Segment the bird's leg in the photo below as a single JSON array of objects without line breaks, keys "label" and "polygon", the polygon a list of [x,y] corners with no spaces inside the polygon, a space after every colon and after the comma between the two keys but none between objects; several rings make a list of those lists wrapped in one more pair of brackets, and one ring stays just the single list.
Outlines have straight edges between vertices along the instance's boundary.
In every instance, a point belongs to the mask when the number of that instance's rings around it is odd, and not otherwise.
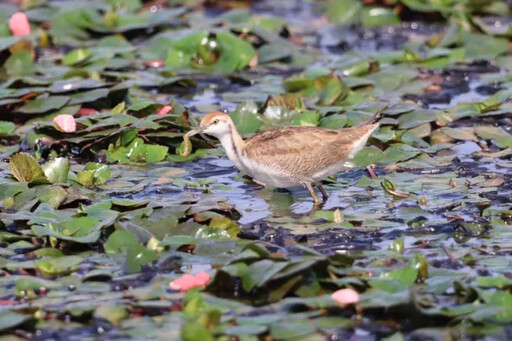
[{"label": "bird's leg", "polygon": [[316,185],[319,189],[322,194],[323,200],[323,202],[326,202],[328,199],[328,194],[321,183],[319,182],[317,183],[316,184]]},{"label": "bird's leg", "polygon": [[318,206],[323,203],[322,202],[313,188],[311,183],[305,183],[304,185],[308,190],[310,194],[313,198],[315,203],[315,206]]},{"label": "bird's leg", "polygon": [[366,168],[372,179],[373,178],[378,178],[374,171],[372,166],[367,166]]}]

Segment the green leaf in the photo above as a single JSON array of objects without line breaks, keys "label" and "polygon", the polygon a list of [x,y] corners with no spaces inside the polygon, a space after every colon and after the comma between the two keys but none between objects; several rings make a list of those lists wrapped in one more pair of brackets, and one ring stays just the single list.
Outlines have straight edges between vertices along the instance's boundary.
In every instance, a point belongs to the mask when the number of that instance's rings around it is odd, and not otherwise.
[{"label": "green leaf", "polygon": [[385,164],[391,164],[399,162],[408,160],[420,154],[420,150],[414,148],[407,145],[398,145],[387,148],[382,158],[378,163]]},{"label": "green leaf", "polygon": [[[113,224],[119,213],[106,209],[98,211],[87,212],[87,216],[81,216],[69,219],[69,216],[63,214],[62,211],[55,211],[59,213],[48,212],[44,211],[30,221],[33,233],[37,236],[49,236],[54,237],[60,240],[67,240],[79,243],[92,243],[97,241],[100,236],[101,228],[108,225]],[[50,220],[44,217],[48,214],[55,216],[55,218]]]},{"label": "green leaf", "polygon": [[3,135],[8,135],[12,133],[16,127],[14,123],[6,121],[0,121],[0,136]]},{"label": "green leaf", "polygon": [[504,38],[499,38],[484,34],[475,33],[462,31],[460,34],[460,39],[464,45],[466,52],[466,57],[473,59],[494,59],[499,55],[504,53],[508,51],[508,40]]},{"label": "green leaf", "polygon": [[110,235],[108,239],[103,246],[106,253],[113,254],[117,253],[126,252],[129,248],[133,248],[139,246],[139,242],[135,236],[131,233],[126,231],[121,230],[117,230]]},{"label": "green leaf", "polygon": [[262,123],[258,113],[258,106],[253,102],[248,102],[238,106],[234,112],[231,115],[232,120],[240,134],[244,136],[253,134],[257,132],[260,128]]},{"label": "green leaf", "polygon": [[5,310],[0,310],[0,331],[5,331],[15,327],[18,326],[31,318],[31,316],[30,315],[26,315],[20,314],[10,310],[4,309]]},{"label": "green leaf", "polygon": [[141,245],[136,247],[132,247],[128,248],[126,255],[125,261],[122,268],[124,272],[128,274],[141,272],[142,265],[150,264],[158,259],[158,254],[156,251],[147,249]]},{"label": "green leaf", "polygon": [[337,130],[342,128],[346,126],[347,122],[347,117],[348,116],[335,114],[336,115],[330,115],[322,118],[320,121],[318,126],[324,128]]},{"label": "green leaf", "polygon": [[190,35],[171,43],[167,54],[166,65],[171,68],[177,69],[189,66],[201,69],[221,71],[225,73],[240,70],[246,67],[251,59],[254,55],[255,51],[252,45],[234,35],[230,32],[209,33],[206,31],[202,31]]},{"label": "green leaf", "polygon": [[[140,155],[143,155],[143,158],[145,162],[150,163],[160,162],[160,161],[164,160],[168,152],[168,147],[164,146],[156,145],[148,145],[146,144],[141,147]],[[134,160],[138,157],[134,156]]]},{"label": "green leaf", "polygon": [[320,114],[314,111],[306,111],[296,116],[295,117],[293,121],[293,125],[308,126],[317,126],[319,123],[321,116]]},{"label": "green leaf", "polygon": [[32,156],[26,153],[17,153],[10,158],[9,169],[14,177],[20,182],[24,183],[28,183],[39,180],[47,180],[43,170]]},{"label": "green leaf", "polygon": [[111,175],[111,171],[109,166],[103,164],[92,162],[88,162],[82,171],[77,174],[77,181],[81,184],[87,187],[91,187],[97,185],[101,185],[107,183]]},{"label": "green leaf", "polygon": [[227,232],[230,237],[235,238],[241,230],[241,228],[232,220],[226,217],[219,217],[215,218],[212,218],[209,225],[211,227],[219,229]]},{"label": "green leaf", "polygon": [[306,321],[302,323],[292,322],[282,322],[271,324],[270,329],[270,334],[274,339],[281,340],[297,338],[303,336],[313,333],[316,329],[314,326]]},{"label": "green leaf", "polygon": [[478,286],[483,287],[496,287],[500,289],[503,289],[512,286],[512,280],[504,277],[503,276],[491,277],[482,277],[478,276],[480,277],[476,277],[476,282]]},{"label": "green leaf", "polygon": [[362,149],[355,155],[355,156],[353,160],[354,165],[357,167],[365,167],[374,164],[376,164],[383,158],[384,154],[380,149],[373,147],[367,147]]},{"label": "green leaf", "polygon": [[92,57],[92,52],[88,49],[80,48],[72,51],[65,56],[62,61],[65,65],[71,66],[76,65],[82,63]]},{"label": "green leaf", "polygon": [[268,327],[263,325],[237,325],[239,326],[234,326],[227,328],[224,332],[228,335],[240,336],[247,335],[259,335],[265,333],[268,329]]},{"label": "green leaf", "polygon": [[401,22],[398,16],[394,13],[392,9],[388,8],[380,7],[373,7],[369,8],[364,8],[361,14],[361,22],[364,27],[386,26],[389,25],[397,25]]},{"label": "green leaf", "polygon": [[360,12],[363,7],[363,3],[357,0],[331,0],[328,5],[327,15],[330,21],[336,24],[348,25],[354,23],[359,20]]},{"label": "green leaf", "polygon": [[412,284],[414,283],[416,279],[418,274],[418,270],[414,268],[410,267],[406,267],[402,269],[394,270],[390,271],[389,275],[394,279],[400,283],[407,286]]},{"label": "green leaf", "polygon": [[65,256],[61,257],[51,257],[35,261],[36,267],[43,275],[48,276],[53,276],[65,274],[69,273],[77,269],[79,264],[83,262],[82,258],[78,256]]},{"label": "green leaf", "polygon": [[94,184],[94,178],[95,170],[91,170],[87,171],[86,170],[79,172],[77,175],[77,181],[81,184],[86,187],[92,187]]},{"label": "green leaf", "polygon": [[136,138],[128,145],[115,148],[111,144],[106,152],[108,162],[114,162],[116,161],[124,163],[132,162],[155,163],[164,160],[167,155],[168,147],[157,145],[150,145],[144,144],[144,141],[140,138]]},{"label": "green leaf", "polygon": [[326,105],[330,106],[335,104],[346,96],[349,90],[345,83],[337,76],[329,76],[325,77],[316,79],[321,83],[325,82],[325,84],[319,95],[320,99],[319,103],[322,105]]},{"label": "green leaf", "polygon": [[245,291],[249,291],[256,287],[260,287],[274,275],[286,267],[289,264],[286,262],[276,262],[266,259],[255,262],[248,266],[242,278],[242,285]]},{"label": "green leaf", "polygon": [[5,62],[4,67],[7,73],[10,77],[14,77],[31,75],[34,73],[35,67],[30,51],[26,50],[22,50],[15,53],[10,56]]},{"label": "green leaf", "polygon": [[110,323],[115,326],[124,320],[129,317],[129,315],[125,307],[121,305],[112,303],[106,303],[98,305],[95,310],[93,315],[97,318],[101,318],[106,320]]},{"label": "green leaf", "polygon": [[40,97],[30,101],[26,104],[17,110],[18,112],[26,114],[41,114],[46,112],[60,109],[68,103],[70,98],[67,96],[51,96],[46,98]]},{"label": "green leaf", "polygon": [[66,198],[68,193],[65,189],[59,186],[45,186],[42,188],[37,188],[37,196],[41,203],[45,203],[49,205],[54,208],[58,208],[62,204]]},{"label": "green leaf", "polygon": [[59,157],[61,158],[56,158],[52,160],[45,163],[42,167],[47,179],[52,183],[66,183],[68,179],[68,175],[70,168],[70,164],[68,158]]}]

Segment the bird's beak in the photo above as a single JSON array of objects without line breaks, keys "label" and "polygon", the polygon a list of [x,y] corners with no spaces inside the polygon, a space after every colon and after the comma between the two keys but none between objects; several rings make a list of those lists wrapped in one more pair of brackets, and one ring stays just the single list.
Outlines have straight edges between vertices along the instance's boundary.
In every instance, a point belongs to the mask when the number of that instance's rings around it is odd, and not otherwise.
[{"label": "bird's beak", "polygon": [[204,126],[199,126],[191,130],[185,134],[185,137],[190,137],[194,135],[198,134],[205,130],[208,127]]}]

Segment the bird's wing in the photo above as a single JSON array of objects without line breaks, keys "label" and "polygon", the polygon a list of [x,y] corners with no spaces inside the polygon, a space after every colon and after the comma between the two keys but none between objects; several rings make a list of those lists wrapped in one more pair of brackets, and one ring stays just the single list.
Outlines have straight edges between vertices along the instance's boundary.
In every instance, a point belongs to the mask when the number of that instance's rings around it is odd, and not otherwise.
[{"label": "bird's wing", "polygon": [[245,142],[244,151],[247,157],[263,165],[271,167],[285,174],[290,174],[290,177],[306,177],[332,164],[343,161],[351,150],[351,146],[374,126],[358,127],[336,130],[323,129],[315,127],[289,127],[266,131],[252,137]]}]

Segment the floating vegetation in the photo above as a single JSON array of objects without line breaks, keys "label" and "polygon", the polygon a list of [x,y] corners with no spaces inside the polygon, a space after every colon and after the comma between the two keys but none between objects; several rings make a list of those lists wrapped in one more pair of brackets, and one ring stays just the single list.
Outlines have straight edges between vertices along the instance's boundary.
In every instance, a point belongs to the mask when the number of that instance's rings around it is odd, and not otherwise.
[{"label": "floating vegetation", "polygon": [[[512,105],[510,11],[506,1],[370,1],[346,0],[284,1],[233,1],[49,0],[0,3],[0,240],[0,333],[8,339],[174,339],[178,340],[348,339],[364,335],[371,339],[509,339],[512,332],[511,207]],[[322,208],[309,215],[313,204],[305,189],[276,190],[256,184],[233,168],[216,142],[203,135],[186,136],[207,112],[228,110],[237,129],[245,138],[264,130],[291,125],[338,129],[363,124],[376,112],[382,112],[381,126],[354,159],[355,168],[326,179],[323,184],[331,196]]]}]

